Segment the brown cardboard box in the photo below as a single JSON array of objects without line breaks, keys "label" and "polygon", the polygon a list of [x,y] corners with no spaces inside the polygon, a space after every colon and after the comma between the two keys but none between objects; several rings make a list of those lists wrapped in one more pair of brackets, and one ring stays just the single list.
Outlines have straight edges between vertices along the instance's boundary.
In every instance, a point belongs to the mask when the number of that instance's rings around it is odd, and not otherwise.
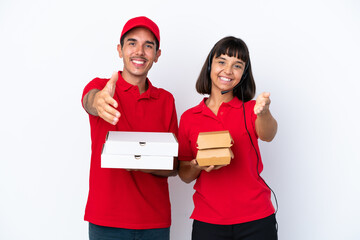
[{"label": "brown cardboard box", "polygon": [[233,140],[228,130],[224,131],[206,132],[199,133],[198,140],[197,138],[198,152],[196,157],[197,163],[198,161],[199,166],[222,165],[226,165],[230,163],[232,157],[233,159],[233,154],[230,148],[233,144]]}]

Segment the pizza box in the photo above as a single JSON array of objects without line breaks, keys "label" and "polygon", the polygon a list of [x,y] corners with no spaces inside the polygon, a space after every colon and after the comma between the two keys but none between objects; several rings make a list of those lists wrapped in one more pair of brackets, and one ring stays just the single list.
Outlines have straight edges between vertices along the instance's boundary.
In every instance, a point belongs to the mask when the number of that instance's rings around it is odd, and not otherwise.
[{"label": "pizza box", "polygon": [[178,143],[174,134],[166,132],[136,132],[114,131],[109,131],[106,138],[105,144],[104,144],[101,156],[101,167],[106,168],[142,169],[153,169],[172,170],[174,157],[176,157],[178,153]]}]

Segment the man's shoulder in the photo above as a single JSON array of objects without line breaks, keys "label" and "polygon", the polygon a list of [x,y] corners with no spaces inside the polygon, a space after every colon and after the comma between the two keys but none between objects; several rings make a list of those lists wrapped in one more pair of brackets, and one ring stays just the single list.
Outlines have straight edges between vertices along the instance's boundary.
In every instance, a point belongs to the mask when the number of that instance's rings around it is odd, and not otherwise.
[{"label": "man's shoulder", "polygon": [[101,89],[105,86],[109,79],[105,78],[101,78],[97,77],[93,79],[87,84],[87,86],[85,87],[90,88],[88,87],[93,88],[97,88],[101,87]]},{"label": "man's shoulder", "polygon": [[153,86],[153,90],[160,98],[173,99],[174,99],[174,98],[171,92],[169,92],[169,91],[162,88],[158,88]]},{"label": "man's shoulder", "polygon": [[109,79],[101,78],[95,78],[88,82],[87,84],[84,88],[83,93],[83,98],[90,90],[94,89],[98,89],[100,90],[104,88],[106,84]]},{"label": "man's shoulder", "polygon": [[109,78],[103,78],[97,77],[93,79],[89,82],[98,83],[103,83],[101,84],[105,83],[106,84],[109,80]]}]

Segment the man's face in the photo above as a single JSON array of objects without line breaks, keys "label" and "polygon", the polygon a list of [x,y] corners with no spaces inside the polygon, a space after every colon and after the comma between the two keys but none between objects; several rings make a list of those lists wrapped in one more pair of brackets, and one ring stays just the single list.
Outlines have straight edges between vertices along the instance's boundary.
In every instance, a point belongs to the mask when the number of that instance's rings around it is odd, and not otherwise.
[{"label": "man's face", "polygon": [[147,77],[148,72],[151,68],[154,61],[156,63],[161,53],[161,50],[156,51],[156,46],[155,37],[152,32],[145,28],[134,28],[127,33],[125,37],[123,46],[118,45],[118,50],[120,58],[123,58],[124,66],[123,72],[123,76],[130,77]]}]

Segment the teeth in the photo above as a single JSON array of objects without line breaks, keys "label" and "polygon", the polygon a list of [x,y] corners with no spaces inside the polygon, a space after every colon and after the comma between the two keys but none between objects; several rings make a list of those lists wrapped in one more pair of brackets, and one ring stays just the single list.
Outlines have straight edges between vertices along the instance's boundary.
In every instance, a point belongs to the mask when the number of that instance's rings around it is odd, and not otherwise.
[{"label": "teeth", "polygon": [[137,60],[131,60],[135,63],[138,64],[144,64],[146,62]]},{"label": "teeth", "polygon": [[231,79],[223,77],[220,77],[221,80],[229,82],[231,81]]}]

